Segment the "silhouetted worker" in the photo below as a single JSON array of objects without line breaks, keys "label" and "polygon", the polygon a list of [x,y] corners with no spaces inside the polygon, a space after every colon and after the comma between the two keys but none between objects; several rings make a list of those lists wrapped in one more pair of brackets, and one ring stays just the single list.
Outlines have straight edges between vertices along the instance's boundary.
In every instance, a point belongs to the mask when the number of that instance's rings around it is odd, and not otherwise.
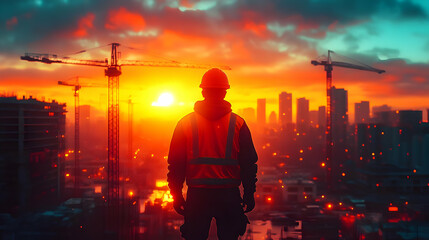
[{"label": "silhouetted worker", "polygon": [[[244,213],[249,212],[256,206],[254,197],[257,168],[257,154],[255,150],[250,132],[244,120],[236,114],[231,112],[231,104],[225,100],[226,90],[230,88],[226,74],[217,68],[213,68],[206,72],[203,77],[200,85],[204,99],[195,103],[193,112],[187,115],[178,122],[172,138],[168,160],[169,166],[168,181],[171,192],[174,198],[174,208],[179,214],[183,215],[185,220],[180,229],[183,237],[188,240],[202,240],[207,239],[212,218],[216,218],[218,238],[222,240],[236,240],[239,235],[243,235],[249,222]],[[182,189],[185,179],[188,186],[186,202],[182,194]],[[239,188],[242,183],[244,192],[242,200]]]}]

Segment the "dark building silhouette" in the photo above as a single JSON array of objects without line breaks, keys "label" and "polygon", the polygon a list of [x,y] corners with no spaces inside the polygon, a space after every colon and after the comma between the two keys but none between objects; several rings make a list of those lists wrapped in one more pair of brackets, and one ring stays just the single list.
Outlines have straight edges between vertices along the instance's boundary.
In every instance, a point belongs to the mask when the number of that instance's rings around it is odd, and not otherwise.
[{"label": "dark building silhouette", "polygon": [[36,100],[30,96],[30,98],[19,100],[15,97],[4,97],[0,98],[0,211],[14,214],[18,214],[33,210],[51,206],[59,201],[64,187],[64,149],[65,119],[66,105],[55,102],[44,102]]},{"label": "dark building silhouette", "polygon": [[373,106],[372,111],[373,115],[374,114],[378,112],[387,111],[391,111],[392,109],[391,107],[385,104],[384,104],[380,106]]},{"label": "dark building silhouette", "polygon": [[372,123],[381,124],[388,126],[398,126],[399,122],[399,111],[393,111],[389,110],[391,111],[383,111],[375,112],[373,113],[373,117],[371,121]]},{"label": "dark building silhouette", "polygon": [[262,126],[266,124],[266,99],[257,99],[257,121],[258,125]]},{"label": "dark building silhouette", "polygon": [[281,127],[283,127],[288,124],[292,123],[292,93],[282,92],[279,94],[279,123]]},{"label": "dark building silhouette", "polygon": [[318,113],[318,120],[319,128],[320,128],[324,129],[326,125],[326,107],[324,106],[319,106]]},{"label": "dark building silhouette", "polygon": [[315,128],[317,126],[319,121],[318,120],[318,114],[319,114],[318,110],[311,110],[313,111],[309,111],[309,122],[310,126]]},{"label": "dark building silhouette", "polygon": [[400,110],[399,113],[399,125],[402,126],[411,127],[415,127],[422,123],[422,111],[406,110]]},{"label": "dark building silhouette", "polygon": [[370,119],[370,105],[368,101],[362,101],[359,103],[355,103],[355,122],[356,124],[363,123],[368,123]]},{"label": "dark building silhouette", "polygon": [[297,131],[300,133],[307,132],[309,127],[309,100],[304,98],[298,98],[297,101],[297,110],[296,121]]},{"label": "dark building silhouette", "polygon": [[272,111],[269,116],[269,123],[271,126],[275,126],[277,123],[277,116],[275,112],[273,111]]},{"label": "dark building silhouette", "polygon": [[[348,94],[346,90],[332,87],[332,95],[331,99],[332,113],[332,139],[333,143],[332,162],[332,177],[333,183],[337,182],[342,180],[344,175],[348,174],[344,172],[344,165],[348,158],[349,152],[347,140],[348,113]],[[334,185],[333,188],[335,189],[339,185]]]},{"label": "dark building silhouette", "polygon": [[333,87],[332,90],[332,97],[331,101],[332,111],[332,131],[333,139],[334,143],[345,143],[347,136],[348,114],[348,95],[346,90]]}]

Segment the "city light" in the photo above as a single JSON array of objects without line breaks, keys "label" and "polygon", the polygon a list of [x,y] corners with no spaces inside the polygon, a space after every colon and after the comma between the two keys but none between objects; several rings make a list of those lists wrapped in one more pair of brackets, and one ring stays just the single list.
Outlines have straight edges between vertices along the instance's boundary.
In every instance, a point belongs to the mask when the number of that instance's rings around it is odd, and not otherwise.
[{"label": "city light", "polygon": [[166,187],[168,184],[169,183],[165,180],[156,180],[156,183],[155,184],[157,188],[159,188]]},{"label": "city light", "polygon": [[389,212],[397,212],[398,211],[398,207],[392,206],[391,205],[388,209]]},{"label": "city light", "polygon": [[96,185],[94,188],[94,193],[102,193],[102,186],[100,185]]}]

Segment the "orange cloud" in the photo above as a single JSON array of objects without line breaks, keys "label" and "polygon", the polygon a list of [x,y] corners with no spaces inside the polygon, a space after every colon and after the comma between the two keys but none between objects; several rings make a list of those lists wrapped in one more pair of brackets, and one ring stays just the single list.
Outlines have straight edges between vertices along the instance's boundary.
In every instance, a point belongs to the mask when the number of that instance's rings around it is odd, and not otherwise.
[{"label": "orange cloud", "polygon": [[87,30],[93,28],[93,22],[95,18],[95,15],[92,13],[88,13],[87,15],[81,18],[78,22],[78,29],[73,32],[73,36],[78,37],[83,37],[88,35],[88,34]]},{"label": "orange cloud", "polygon": [[194,6],[193,2],[192,4],[189,0],[181,0],[180,3],[181,6],[188,8],[192,8]]},{"label": "orange cloud", "polygon": [[15,16],[10,19],[8,21],[7,19],[6,26],[8,30],[12,30],[15,25],[17,25],[18,21],[17,17]]},{"label": "orange cloud", "polygon": [[145,28],[146,23],[145,19],[141,15],[137,13],[133,13],[129,11],[125,8],[121,7],[117,10],[111,10],[109,13],[108,19],[105,25],[105,28],[110,30],[125,29],[131,28],[134,31],[138,31],[143,30],[144,26]]},{"label": "orange cloud", "polygon": [[249,21],[244,24],[244,29],[252,32],[256,35],[260,37],[262,37],[266,36],[267,32],[267,29],[265,24],[258,24]]}]

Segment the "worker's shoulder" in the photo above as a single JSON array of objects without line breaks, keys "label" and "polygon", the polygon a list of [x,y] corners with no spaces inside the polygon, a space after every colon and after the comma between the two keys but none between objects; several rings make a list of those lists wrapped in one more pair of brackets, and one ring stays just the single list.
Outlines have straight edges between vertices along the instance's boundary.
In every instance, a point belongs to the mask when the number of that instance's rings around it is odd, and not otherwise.
[{"label": "worker's shoulder", "polygon": [[179,120],[178,124],[181,124],[190,120],[190,119],[195,113],[196,112],[192,112],[188,114],[183,117]]},{"label": "worker's shoulder", "polygon": [[245,122],[244,118],[243,118],[236,113],[232,112],[231,113],[235,115],[237,120],[238,120],[239,123],[241,123],[241,125],[245,124]]}]

